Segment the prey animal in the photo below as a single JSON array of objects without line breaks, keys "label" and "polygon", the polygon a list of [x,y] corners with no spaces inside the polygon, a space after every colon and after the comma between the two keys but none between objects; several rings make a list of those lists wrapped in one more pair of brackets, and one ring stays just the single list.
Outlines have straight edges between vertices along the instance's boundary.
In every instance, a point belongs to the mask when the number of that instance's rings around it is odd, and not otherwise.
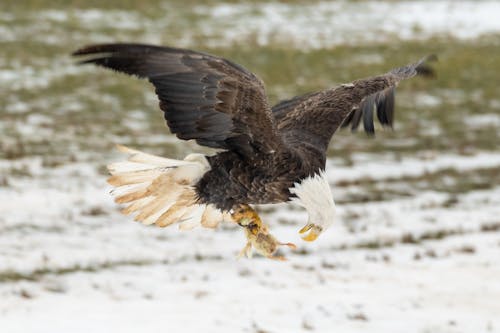
[{"label": "prey animal", "polygon": [[135,220],[164,227],[178,222],[181,229],[189,229],[198,225],[213,228],[225,219],[244,227],[247,243],[240,254],[250,256],[253,248],[262,255],[275,259],[285,259],[275,255],[277,248],[284,245],[294,248],[292,243],[281,243],[269,233],[269,229],[250,205],[269,204],[293,201],[306,208],[309,218],[306,224],[300,231],[306,241],[313,241],[333,223],[336,215],[336,208],[325,172],[326,152],[332,136],[339,127],[351,126],[354,131],[362,121],[366,132],[374,134],[374,113],[383,126],[392,126],[393,120],[395,87],[403,80],[419,75],[432,75],[433,70],[427,65],[432,56],[409,65],[393,69],[386,73],[285,100],[273,106],[269,105],[263,82],[254,74],[237,64],[217,56],[185,49],[138,44],[101,44],[84,47],[74,52],[73,56],[84,57],[80,64],[93,64],[149,80],[155,88],[169,130],[181,140],[195,140],[199,145],[217,149],[212,155],[189,154],[182,160],[159,157],[122,146],[118,149],[129,155],[127,161],[114,163],[108,166],[111,176],[107,182],[116,187],[116,203],[125,204],[124,214],[136,213]]}]

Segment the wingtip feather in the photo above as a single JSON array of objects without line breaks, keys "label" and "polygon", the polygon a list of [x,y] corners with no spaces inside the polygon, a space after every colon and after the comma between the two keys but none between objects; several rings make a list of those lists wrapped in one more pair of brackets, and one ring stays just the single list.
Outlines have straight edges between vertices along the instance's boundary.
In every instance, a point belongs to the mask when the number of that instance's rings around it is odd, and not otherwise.
[{"label": "wingtip feather", "polygon": [[436,72],[434,68],[430,65],[433,63],[438,61],[438,58],[436,54],[431,54],[422,58],[417,64],[415,68],[417,75],[424,77],[430,78],[434,78],[436,76]]}]

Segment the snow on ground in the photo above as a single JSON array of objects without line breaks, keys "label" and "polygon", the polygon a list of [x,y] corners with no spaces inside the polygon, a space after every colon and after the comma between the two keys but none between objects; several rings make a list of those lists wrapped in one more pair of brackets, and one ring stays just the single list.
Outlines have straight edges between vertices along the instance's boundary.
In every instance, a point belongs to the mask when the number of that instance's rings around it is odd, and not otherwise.
[{"label": "snow on ground", "polygon": [[[346,331],[369,330],[373,332],[494,332],[499,329],[500,269],[500,187],[455,195],[453,207],[445,205],[450,194],[426,190],[410,198],[339,205],[340,217],[333,227],[312,244],[300,241],[297,231],[307,220],[306,212],[292,205],[265,206],[263,216],[279,239],[298,243],[297,252],[285,251],[290,261],[283,263],[260,258],[237,260],[235,256],[245,242],[241,230],[230,224],[216,231],[200,229],[182,233],[174,227],[163,229],[142,226],[119,214],[107,191],[104,177],[90,163],[76,163],[49,169],[44,169],[38,159],[29,158],[14,162],[19,169],[23,164],[33,177],[9,177],[9,186],[0,190],[0,300],[0,326],[4,332],[121,331],[126,332],[167,330],[174,332],[258,332]],[[430,173],[453,164],[471,169],[475,160],[478,168],[500,166],[497,154],[480,153],[472,156],[456,157],[444,156],[424,161],[412,159],[380,163],[380,170],[390,170],[393,177],[404,175],[407,170],[426,170]],[[330,165],[329,174],[336,199],[342,199],[341,175],[348,175],[349,180],[365,179],[366,161],[375,159],[360,154],[352,168]],[[383,185],[386,179],[385,173],[373,172],[371,178]],[[0,166],[3,171],[12,164],[5,160]]]},{"label": "snow on ground", "polygon": [[[67,33],[69,24],[88,31],[88,35],[75,32],[63,38],[73,42],[90,39],[94,42],[105,42],[108,38],[105,30],[114,29],[121,32],[115,38],[126,40],[130,33],[141,33],[140,41],[160,44],[162,35],[168,32],[166,38],[172,38],[176,46],[192,46],[194,40],[205,43],[208,47],[226,47],[234,43],[241,44],[248,40],[254,41],[261,46],[275,44],[304,49],[328,48],[344,44],[357,45],[369,43],[384,43],[395,38],[404,40],[425,39],[438,36],[471,39],[500,32],[500,21],[497,17],[500,10],[500,3],[496,1],[452,1],[446,0],[434,1],[419,0],[415,1],[327,1],[297,4],[274,2],[250,4],[246,3],[225,3],[195,6],[186,17],[182,17],[184,7],[172,8],[172,4],[166,4],[163,13],[156,19],[136,12],[121,10],[61,10],[51,9],[27,16],[29,25],[12,25],[8,16],[0,18],[0,31],[5,41],[14,41],[23,38],[30,39],[34,28],[48,32],[40,36],[36,41],[51,44],[61,43],[61,37],[53,31]],[[190,29],[181,29],[187,25]]]},{"label": "snow on ground", "polygon": [[[400,155],[388,153],[353,153],[348,166],[343,159],[329,159],[326,169],[340,213],[333,226],[314,243],[304,243],[296,232],[307,222],[307,212],[292,204],[259,207],[276,238],[297,243],[297,251],[283,250],[289,261],[275,262],[259,257],[236,260],[236,255],[244,244],[243,232],[236,226],[227,224],[215,231],[200,229],[182,233],[175,227],[164,229],[143,226],[120,214],[109,193],[102,167],[117,156],[102,153],[111,142],[166,146],[179,142],[173,135],[136,135],[150,128],[144,112],[134,109],[117,124],[125,129],[117,134],[101,131],[93,119],[77,119],[97,132],[83,132],[85,143],[75,142],[77,127],[64,119],[89,113],[81,98],[99,99],[105,110],[119,110],[122,106],[116,95],[90,88],[49,97],[36,95],[31,100],[18,92],[42,90],[75,78],[94,69],[69,65],[71,60],[47,60],[42,53],[30,61],[0,57],[0,85],[8,87],[0,124],[0,147],[13,150],[9,159],[0,160],[0,332],[242,332],[500,332],[500,185],[486,181],[500,168],[500,152],[472,149],[463,155],[422,150]],[[195,6],[189,15],[167,8],[158,18],[123,10],[73,10],[53,9],[23,14],[22,19],[8,13],[0,13],[0,33],[3,42],[32,41],[36,30],[36,48],[46,43],[60,48],[66,55],[66,47],[115,40],[136,40],[192,47],[198,45],[227,47],[250,39],[260,45],[276,44],[298,48],[326,48],[343,44],[383,43],[393,39],[419,39],[448,36],[469,39],[500,32],[499,1],[336,1],[311,4],[272,2],[260,5],[231,3]],[[437,108],[444,102],[462,105],[469,95],[459,88],[422,93],[415,98],[422,109]],[[499,101],[490,100],[490,111],[469,116],[464,126],[477,131],[499,127]],[[56,152],[72,156],[59,159],[38,153],[50,142],[58,144]],[[358,63],[379,63],[383,58],[376,54],[354,55],[351,60]],[[444,126],[424,118],[428,136],[442,135]],[[385,145],[415,147],[415,136]],[[153,92],[143,98],[156,102]]]},{"label": "snow on ground", "polygon": [[[373,154],[358,154],[352,159],[356,162],[354,166],[344,168],[337,168],[331,167],[327,172],[331,173],[330,177],[336,181],[348,181],[363,178],[388,179],[393,178],[399,178],[407,176],[421,176],[427,173],[433,173],[447,169],[453,169],[459,171],[464,171],[482,168],[493,168],[500,164],[500,154],[495,152],[483,152],[475,154],[473,159],[467,156],[460,156],[449,154],[440,154],[439,157],[431,155],[420,158],[408,158],[397,164],[393,163],[390,158],[379,155],[375,157]],[[330,159],[329,164],[334,165],[333,161]]]},{"label": "snow on ground", "polygon": [[294,5],[272,2],[264,5],[238,4],[223,4],[213,7],[199,6],[198,12],[215,18],[220,22],[220,26],[208,24],[203,27],[209,37],[222,35],[224,40],[236,42],[254,37],[260,45],[291,42],[293,46],[303,48],[322,48],[347,43],[352,44],[383,42],[395,37],[403,39],[424,39],[433,36],[450,36],[467,39],[478,37],[484,34],[500,32],[500,22],[495,15],[500,11],[500,3],[496,1],[415,1],[393,2],[369,1],[354,2],[338,1],[327,1],[312,4]]},{"label": "snow on ground", "polygon": [[469,127],[474,128],[482,128],[487,127],[500,128],[500,114],[496,113],[490,113],[492,114],[475,115],[471,116],[468,120]]}]

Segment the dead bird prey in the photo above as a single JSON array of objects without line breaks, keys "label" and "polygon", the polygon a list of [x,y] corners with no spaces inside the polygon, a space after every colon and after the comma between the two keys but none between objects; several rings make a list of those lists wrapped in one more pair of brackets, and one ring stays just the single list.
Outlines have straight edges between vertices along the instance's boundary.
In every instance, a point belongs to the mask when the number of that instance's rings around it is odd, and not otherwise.
[{"label": "dead bird prey", "polygon": [[358,80],[332,88],[283,101],[272,107],[268,103],[263,82],[257,76],[231,61],[208,54],[184,49],[136,44],[104,44],[84,47],[72,55],[88,57],[80,64],[91,63],[149,80],[153,84],[170,131],[183,140],[194,139],[200,145],[223,150],[210,156],[190,154],[182,161],[155,156],[121,146],[119,150],[130,155],[127,161],[115,163],[108,166],[111,176],[107,182],[116,187],[116,203],[129,205],[122,211],[126,214],[137,213],[135,220],[164,227],[179,222],[181,230],[200,225],[214,229],[222,219],[232,221],[244,227],[248,242],[240,254],[250,256],[252,247],[266,257],[280,259],[284,257],[274,255],[279,245],[295,246],[290,243],[280,243],[269,233],[268,228],[249,205],[295,201],[304,207],[310,216],[307,224],[300,230],[305,240],[312,241],[333,223],[335,216],[335,205],[325,173],[326,151],[331,138],[339,126],[357,128],[362,119],[366,132],[374,133],[374,109],[381,124],[392,127],[394,104],[394,90],[399,82],[419,74],[432,75],[432,70],[426,63],[432,56],[406,66],[394,69],[385,74]]}]

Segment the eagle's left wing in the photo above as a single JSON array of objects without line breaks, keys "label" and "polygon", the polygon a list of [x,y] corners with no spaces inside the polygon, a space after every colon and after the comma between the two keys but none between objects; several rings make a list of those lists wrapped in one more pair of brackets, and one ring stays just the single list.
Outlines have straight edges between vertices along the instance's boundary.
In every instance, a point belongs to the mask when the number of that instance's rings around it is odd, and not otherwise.
[{"label": "eagle's left wing", "polygon": [[[351,130],[355,131],[358,127],[362,119],[363,121],[363,126],[367,134],[374,135],[374,110],[376,111],[377,117],[381,125],[385,127],[392,127],[395,104],[395,91],[396,85],[391,85],[385,89],[365,97],[359,105],[355,106],[353,110],[344,121],[340,127],[346,127],[351,125]],[[426,77],[430,77],[434,76],[434,70],[429,66],[429,62],[435,61],[437,59],[435,55],[431,55],[422,59],[417,63],[392,70],[386,75],[394,75],[400,81],[418,75]]]},{"label": "eagle's left wing", "polygon": [[321,93],[321,91],[317,91],[315,92],[307,93],[303,95],[299,95],[285,100],[280,101],[272,107],[272,114],[276,123],[280,123],[282,119],[286,118],[287,114],[294,109],[303,102]]},{"label": "eagle's left wing", "polygon": [[395,87],[402,80],[410,78],[416,75],[431,76],[435,73],[427,63],[436,59],[435,55],[431,55],[422,59],[416,63],[394,69],[388,73],[370,78],[355,81],[330,90],[320,91],[297,96],[290,99],[281,101],[272,107],[273,116],[280,131],[285,132],[304,127],[304,124],[310,123],[317,127],[315,131],[320,127],[327,127],[324,132],[328,141],[338,127],[346,127],[350,125],[353,131],[357,129],[362,120],[365,131],[369,134],[374,134],[374,109],[380,123],[384,126],[392,127],[395,102]]}]

